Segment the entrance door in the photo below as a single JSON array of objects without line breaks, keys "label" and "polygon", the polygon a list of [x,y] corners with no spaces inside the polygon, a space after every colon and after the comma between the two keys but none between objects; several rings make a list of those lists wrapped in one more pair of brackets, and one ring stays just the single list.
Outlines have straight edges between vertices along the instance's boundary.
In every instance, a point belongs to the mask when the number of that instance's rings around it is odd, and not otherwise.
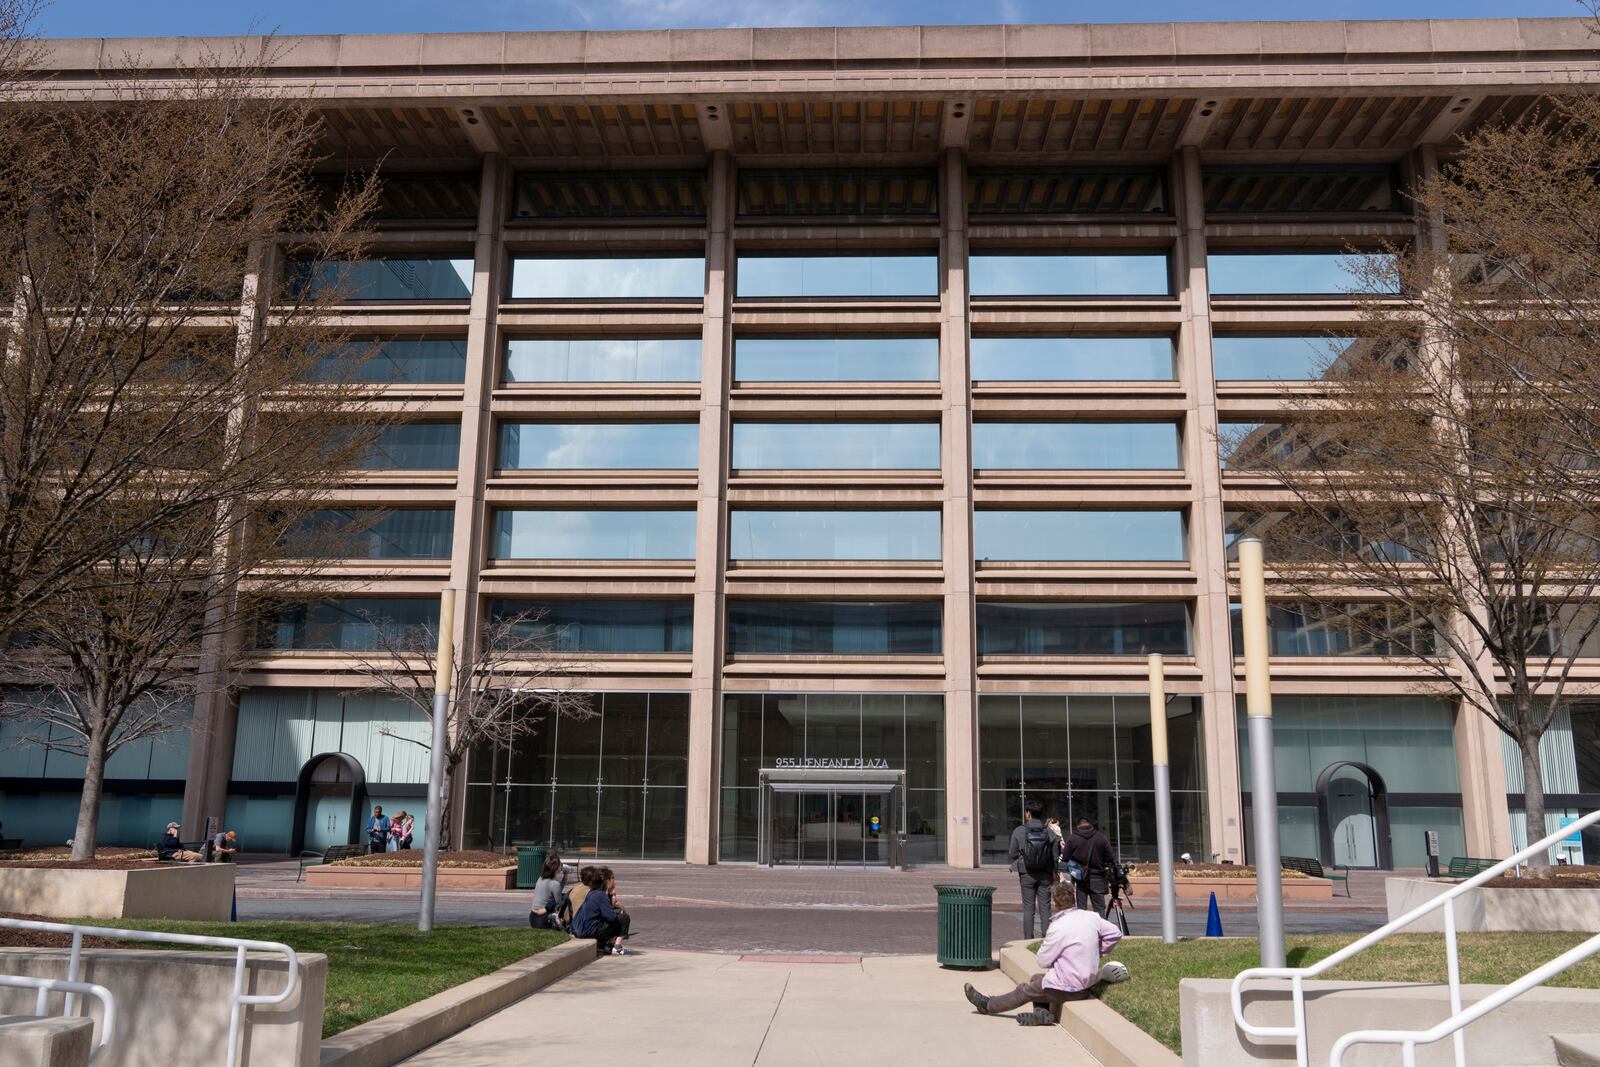
[{"label": "entrance door", "polygon": [[1357,868],[1373,868],[1377,866],[1377,826],[1371,789],[1365,778],[1339,777],[1328,784],[1329,815],[1335,864]]},{"label": "entrance door", "polygon": [[304,849],[323,852],[331,846],[345,844],[348,840],[348,821],[351,809],[349,786],[327,784],[313,784],[310,788],[304,826]]},{"label": "entrance door", "polygon": [[891,863],[890,796],[832,790],[825,792],[809,792],[773,795],[773,862],[809,866],[886,866]]}]

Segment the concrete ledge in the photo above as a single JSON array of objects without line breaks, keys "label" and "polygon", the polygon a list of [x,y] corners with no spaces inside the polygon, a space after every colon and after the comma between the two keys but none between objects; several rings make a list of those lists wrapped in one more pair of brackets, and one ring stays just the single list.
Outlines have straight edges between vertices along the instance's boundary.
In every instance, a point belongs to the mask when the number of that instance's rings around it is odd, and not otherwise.
[{"label": "concrete ledge", "polygon": [[0,1067],[84,1067],[88,1064],[93,1040],[94,1023],[88,1018],[40,1018],[28,1016],[0,1016]]},{"label": "concrete ledge", "polygon": [[[372,867],[320,865],[307,868],[305,884],[312,888],[410,889],[420,888],[422,880],[422,867]],[[458,868],[440,867],[438,871],[438,889],[443,890],[505,890],[515,888],[516,867],[512,865],[504,868]]]},{"label": "concrete ledge", "polygon": [[[1493,932],[1526,931],[1590,933],[1600,929],[1600,889],[1584,888],[1477,888],[1456,899],[1455,908],[1456,923],[1459,932]],[[1454,881],[1391,877],[1385,879],[1387,914],[1391,921],[1460,884]],[[1443,932],[1443,910],[1420,918],[1407,927],[1407,932]]]},{"label": "concrete ledge", "polygon": [[[1097,999],[1063,1003],[1059,1023],[1104,1067],[1180,1067],[1183,1061],[1167,1047]],[[1033,953],[1029,952],[1027,940],[1007,944],[1000,952],[1001,971],[1015,982],[1022,982],[1038,970]],[[1139,981],[1136,973],[1131,980]]]},{"label": "concrete ledge", "polygon": [[467,1027],[579,969],[596,959],[595,942],[586,939],[570,941],[351,1029],[322,1041],[320,1067],[387,1067]]},{"label": "concrete ledge", "polygon": [[230,918],[236,866],[231,863],[207,864],[163,864],[128,870],[73,869],[40,867],[0,867],[0,912],[33,914],[56,918],[130,918],[208,921],[226,921]]},{"label": "concrete ledge", "polygon": [[[1215,892],[1219,900],[1255,900],[1257,881],[1255,877],[1175,877],[1176,897],[1183,899],[1208,899],[1211,892]],[[1333,896],[1333,884],[1329,879],[1306,878],[1285,878],[1281,880],[1283,900],[1331,900]],[[1137,896],[1159,898],[1159,877],[1131,877],[1128,881]]]}]

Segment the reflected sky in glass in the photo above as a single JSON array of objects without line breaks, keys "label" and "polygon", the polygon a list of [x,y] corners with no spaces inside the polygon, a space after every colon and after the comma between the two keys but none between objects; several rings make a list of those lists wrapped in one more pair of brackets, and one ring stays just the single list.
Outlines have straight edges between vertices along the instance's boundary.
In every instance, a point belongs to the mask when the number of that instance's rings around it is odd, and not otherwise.
[{"label": "reflected sky in glass", "polygon": [[459,423],[419,422],[397,424],[380,428],[373,446],[359,466],[362,470],[454,470],[458,467],[460,428]]},{"label": "reflected sky in glass", "polygon": [[973,381],[1169,381],[1175,378],[1172,338],[1164,336],[1148,337],[1072,337],[974,337],[971,341],[971,373]]},{"label": "reflected sky in glass", "polygon": [[501,510],[495,514],[494,559],[688,560],[695,557],[695,512],[691,510],[516,510]]},{"label": "reflected sky in glass", "polygon": [[735,380],[747,382],[764,381],[937,381],[939,377],[939,346],[938,337],[786,338],[740,338],[735,341]]},{"label": "reflected sky in glass", "polygon": [[1215,336],[1213,340],[1214,377],[1219,381],[1308,381],[1322,378],[1326,369],[1355,343],[1354,337],[1333,338],[1322,336]]},{"label": "reflected sky in glass", "polygon": [[329,289],[337,289],[347,300],[467,300],[471,294],[474,264],[471,258],[419,257],[415,258],[381,258],[356,262],[333,261],[321,264],[310,279],[310,292],[319,294]]},{"label": "reflected sky in glass", "polygon": [[729,557],[733,560],[823,560],[938,561],[941,557],[940,516],[939,511],[735,510],[729,515]]},{"label": "reflected sky in glass", "polygon": [[595,338],[591,339],[513,339],[506,344],[505,380],[510,383],[550,382],[699,381],[702,344],[700,338]]},{"label": "reflected sky in glass", "polygon": [[1300,253],[1212,253],[1207,260],[1210,292],[1214,295],[1301,295],[1344,294],[1352,291],[1360,280],[1348,269],[1359,260],[1378,261],[1387,257],[1383,254],[1351,254],[1337,251]]},{"label": "reflected sky in glass", "polygon": [[974,553],[977,560],[1058,561],[1180,561],[1185,559],[1184,528],[1181,511],[999,510],[977,510],[974,515]]},{"label": "reflected sky in glass", "polygon": [[1094,296],[1169,295],[1170,285],[1167,256],[1163,253],[1087,254],[997,254],[979,253],[971,256],[969,269],[971,295],[975,296]]},{"label": "reflected sky in glass", "polygon": [[693,469],[698,463],[698,423],[502,423],[500,438],[500,468],[505,469]]},{"label": "reflected sky in glass", "polygon": [[979,422],[972,427],[973,468],[978,469],[1043,469],[1047,470],[1174,469],[1179,466],[1177,425],[1173,423],[1003,423]]},{"label": "reflected sky in glass", "polygon": [[658,257],[631,258],[536,257],[516,257],[512,264],[511,295],[512,299],[600,299],[703,298],[705,285],[704,261],[702,257]]},{"label": "reflected sky in glass", "polygon": [[939,469],[940,427],[935,423],[738,423],[733,425],[731,466],[737,470],[774,469]]},{"label": "reflected sky in glass", "polygon": [[933,255],[747,256],[739,256],[737,274],[737,295],[741,297],[863,297],[936,296],[938,292],[937,257]]}]

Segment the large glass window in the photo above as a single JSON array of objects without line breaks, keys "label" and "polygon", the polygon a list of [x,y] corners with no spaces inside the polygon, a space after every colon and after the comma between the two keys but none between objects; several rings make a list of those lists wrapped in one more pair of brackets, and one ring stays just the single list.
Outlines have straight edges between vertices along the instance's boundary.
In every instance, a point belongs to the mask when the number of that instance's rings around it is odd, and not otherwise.
[{"label": "large glass window", "polygon": [[695,512],[691,510],[592,510],[508,509],[495,512],[493,557],[497,559],[689,560],[695,557]]},{"label": "large glass window", "polygon": [[935,601],[907,602],[728,601],[728,651],[735,655],[938,655],[941,650],[941,605]]},{"label": "large glass window", "polygon": [[642,653],[687,653],[691,651],[694,606],[689,599],[667,600],[640,600],[496,599],[489,603],[489,617],[496,622],[513,622],[512,631],[524,637],[544,637],[559,651],[603,655]]},{"label": "large glass window", "polygon": [[[1010,833],[1020,821],[1024,799],[1034,800],[1066,826],[1084,816],[1105,833],[1122,863],[1155,858],[1155,812],[1149,703],[1145,696],[1029,695],[986,695],[979,697],[979,777],[982,862],[1007,864]],[[1166,705],[1175,851],[1206,857],[1201,733],[1198,700],[1176,695]]]},{"label": "large glass window", "polygon": [[938,510],[793,510],[733,509],[729,517],[729,559],[736,561],[759,560],[808,560],[935,561],[941,558],[941,516]]},{"label": "large glass window", "polygon": [[386,632],[392,641],[422,626],[437,626],[439,603],[437,597],[343,597],[283,605],[263,622],[257,633],[257,647],[275,651],[337,650],[369,651],[381,648]]},{"label": "large glass window", "polygon": [[290,555],[325,556],[334,553],[355,559],[445,559],[451,555],[454,511],[449,508],[408,508],[389,510],[370,508],[331,508],[319,510],[307,515],[290,538],[287,550]]},{"label": "large glass window", "polygon": [[1338,469],[1348,449],[1344,439],[1335,435],[1329,427],[1309,419],[1298,419],[1290,422],[1221,421],[1218,430],[1219,462],[1223,468],[1242,471],[1275,469],[1280,467],[1294,469]]},{"label": "large glass window", "polygon": [[541,469],[694,469],[698,462],[698,423],[605,423],[505,422],[500,425],[500,468],[508,470]]},{"label": "large glass window", "polygon": [[974,337],[971,341],[971,374],[973,381],[1168,381],[1176,379],[1172,338],[1164,336],[1070,337],[1027,337]]},{"label": "large glass window", "polygon": [[1210,291],[1213,295],[1307,295],[1340,294],[1354,291],[1367,281],[1360,276],[1358,265],[1378,266],[1386,255],[1377,253],[1355,254],[1339,251],[1281,253],[1233,252],[1213,253],[1208,256],[1208,276]]},{"label": "large glass window", "polygon": [[465,381],[466,339],[437,339],[419,338],[372,341],[355,341],[333,345],[317,346],[318,363],[313,376],[321,380],[351,380],[386,384],[437,383],[456,384]]},{"label": "large glass window", "polygon": [[1357,338],[1307,335],[1261,336],[1222,336],[1214,336],[1212,346],[1215,379],[1219,381],[1304,381],[1321,379],[1348,358]]},{"label": "large glass window", "polygon": [[978,649],[980,655],[1080,656],[1163,655],[1186,656],[1190,654],[1188,611],[1184,603],[1015,603],[981,602],[977,605]]},{"label": "large glass window", "polygon": [[732,429],[732,467],[737,470],[780,469],[939,469],[940,430],[939,423],[854,423],[850,422],[798,423],[735,422]]},{"label": "large glass window", "polygon": [[358,261],[290,262],[290,286],[303,289],[311,296],[337,295],[342,299],[352,301],[464,301],[470,298],[473,279],[473,259],[442,257],[387,257]]},{"label": "large glass window", "polygon": [[749,254],[738,257],[737,295],[741,297],[881,297],[936,296],[938,292],[937,256],[927,254],[847,255],[813,256]]},{"label": "large glass window", "polygon": [[1175,469],[1180,465],[1178,426],[1174,423],[978,422],[972,426],[972,461],[974,469],[1005,470],[1037,469],[1050,470]]},{"label": "large glass window", "polygon": [[774,381],[937,381],[939,377],[939,342],[937,337],[777,337],[769,338],[739,338],[735,340],[734,379],[743,382]]},{"label": "large glass window", "polygon": [[569,256],[546,257],[517,256],[512,261],[511,299],[702,299],[705,291],[705,271],[703,257],[693,256],[588,257]]},{"label": "large glass window", "polygon": [[416,422],[383,426],[377,433],[371,447],[358,465],[359,470],[454,470],[458,467],[460,427],[456,422]]},{"label": "large glass window", "polygon": [[569,857],[683,860],[687,804],[688,694],[676,693],[608,692],[587,694],[590,707],[587,716],[542,714],[536,728],[509,744],[477,746],[468,756],[465,831],[467,847],[505,850],[538,843]]},{"label": "large glass window", "polygon": [[512,339],[506,345],[505,380],[509,383],[534,382],[576,382],[699,381],[702,344],[700,338],[591,338],[587,339]]},{"label": "large glass window", "polygon": [[[1407,605],[1396,602],[1351,602],[1331,603],[1278,601],[1268,604],[1269,653],[1274,656],[1300,657],[1436,655],[1444,650],[1432,622]],[[1240,604],[1230,605],[1234,654],[1243,656],[1243,624]]]},{"label": "large glass window", "polygon": [[1180,561],[1186,558],[1183,516],[1181,511],[1021,510],[977,510],[974,515],[974,556],[980,561]]},{"label": "large glass window", "polygon": [[970,287],[972,296],[1168,296],[1170,289],[1168,259],[1165,253],[974,253],[970,259]]}]

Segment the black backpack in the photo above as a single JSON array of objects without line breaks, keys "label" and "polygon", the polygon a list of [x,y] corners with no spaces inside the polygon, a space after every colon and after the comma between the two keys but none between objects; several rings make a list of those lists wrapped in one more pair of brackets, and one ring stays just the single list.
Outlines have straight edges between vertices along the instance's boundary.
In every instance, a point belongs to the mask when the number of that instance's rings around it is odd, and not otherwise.
[{"label": "black backpack", "polygon": [[1056,850],[1053,845],[1051,833],[1041,825],[1037,826],[1029,825],[1026,829],[1025,841],[1021,850],[1022,865],[1028,871],[1054,871],[1056,863]]}]

